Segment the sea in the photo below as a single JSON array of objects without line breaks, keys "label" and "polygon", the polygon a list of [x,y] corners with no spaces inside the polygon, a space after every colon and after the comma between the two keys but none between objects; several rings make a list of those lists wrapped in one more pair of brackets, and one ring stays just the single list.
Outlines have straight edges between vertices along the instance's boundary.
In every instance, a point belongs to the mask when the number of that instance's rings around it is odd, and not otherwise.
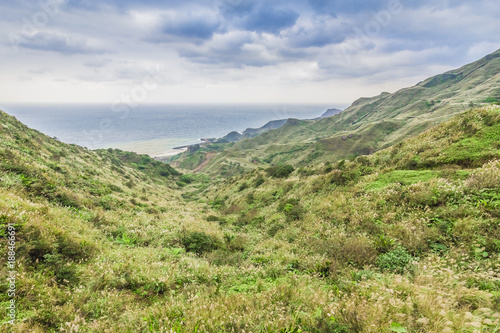
[{"label": "sea", "polygon": [[307,119],[318,117],[334,105],[311,104],[305,105],[267,104],[203,105],[199,104],[191,105],[140,105],[133,108],[124,106],[118,107],[102,104],[59,104],[55,105],[39,104],[9,104],[0,105],[0,109],[14,116],[26,125],[63,142],[76,144],[90,149],[115,148],[149,155],[153,157],[166,157],[174,155],[183,150],[173,148],[199,143],[206,138],[220,138],[232,131],[242,132],[247,128],[258,128],[273,120],[290,118]]}]

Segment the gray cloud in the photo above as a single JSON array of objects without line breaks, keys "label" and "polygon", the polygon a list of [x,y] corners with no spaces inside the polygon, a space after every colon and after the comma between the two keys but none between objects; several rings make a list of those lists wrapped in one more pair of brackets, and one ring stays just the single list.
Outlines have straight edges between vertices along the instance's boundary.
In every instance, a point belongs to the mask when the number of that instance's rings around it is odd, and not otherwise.
[{"label": "gray cloud", "polygon": [[275,7],[268,3],[257,7],[257,9],[242,20],[244,30],[260,32],[266,32],[276,34],[287,28],[294,26],[300,15],[295,11],[293,9],[281,7]]},{"label": "gray cloud", "polygon": [[28,37],[21,37],[18,41],[18,46],[23,48],[41,51],[50,51],[68,55],[77,54],[88,54],[105,53],[106,51],[96,46],[92,46],[88,39],[84,37],[54,32],[38,32],[33,35]]},{"label": "gray cloud", "polygon": [[85,67],[96,68],[100,68],[104,67],[108,64],[112,62],[112,60],[110,59],[93,59],[83,63],[83,64]]},{"label": "gray cloud", "polygon": [[[300,85],[307,81],[357,80],[366,78],[381,85],[390,82],[389,77],[396,79],[433,74],[435,70],[455,67],[473,60],[500,47],[500,6],[493,0],[400,0],[397,12],[390,12],[398,0],[301,0],[192,0],[180,1],[140,0],[67,1],[45,25],[28,34],[23,33],[26,23],[43,9],[36,3],[23,0],[0,4],[0,59],[14,81],[23,73],[30,73],[35,81],[45,76],[63,78],[76,85],[81,81],[87,84],[105,82],[123,84],[142,80],[144,74],[137,63],[161,64],[170,71],[176,85],[186,82],[195,87],[213,86],[220,82],[229,85],[238,78],[238,85],[251,85],[259,81],[256,76],[265,74],[268,82],[277,82],[281,85]],[[12,46],[24,52],[14,54]],[[18,37],[9,39],[11,32]],[[54,72],[44,70],[50,67]]]}]

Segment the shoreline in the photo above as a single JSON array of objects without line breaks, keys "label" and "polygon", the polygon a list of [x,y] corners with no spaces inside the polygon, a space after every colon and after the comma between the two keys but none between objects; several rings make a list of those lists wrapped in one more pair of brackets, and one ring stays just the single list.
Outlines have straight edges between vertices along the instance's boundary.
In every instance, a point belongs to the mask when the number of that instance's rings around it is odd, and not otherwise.
[{"label": "shoreline", "polygon": [[134,152],[138,154],[144,154],[158,160],[164,161],[171,157],[187,151],[190,146],[202,143],[204,142],[200,139],[172,138],[166,138],[162,139],[157,139],[122,143],[110,145],[110,148],[121,149],[119,150]]},{"label": "shoreline", "polygon": [[188,149],[187,145],[186,147],[177,147],[173,148],[173,150],[166,152],[162,154],[155,154],[154,156],[147,154],[148,155],[156,160],[161,161],[165,161],[169,158],[187,151]]}]

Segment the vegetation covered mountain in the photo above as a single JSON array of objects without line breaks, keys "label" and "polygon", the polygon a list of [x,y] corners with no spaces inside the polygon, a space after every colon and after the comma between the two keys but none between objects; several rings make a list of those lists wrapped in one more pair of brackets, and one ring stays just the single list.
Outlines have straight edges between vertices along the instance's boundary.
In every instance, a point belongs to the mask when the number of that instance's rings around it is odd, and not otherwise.
[{"label": "vegetation covered mountain", "polygon": [[[497,332],[500,326],[500,107],[490,106],[465,112],[420,135],[369,156],[293,169],[290,165],[261,169],[217,182],[202,175],[184,175],[145,156],[114,150],[90,151],[77,146],[64,144],[26,127],[12,117],[0,112],[0,235],[1,280],[7,279],[7,224],[16,225],[16,324],[1,323],[0,332],[395,332]],[[0,284],[0,316],[7,319],[7,283]]]},{"label": "vegetation covered mountain", "polygon": [[[278,120],[273,120],[268,122],[264,125],[258,128],[249,128],[245,129],[242,133],[235,131],[229,133],[220,139],[215,142],[218,143],[229,143],[236,142],[244,138],[249,138],[257,136],[271,130],[279,128],[286,124],[289,119],[282,119]],[[341,112],[343,110],[337,109],[329,109],[319,117],[309,120],[316,120],[332,116],[336,114]]]},{"label": "vegetation covered mountain", "polygon": [[[260,166],[288,163],[298,166],[303,166],[313,163],[335,160],[370,154],[418,134],[447,119],[476,105],[496,103],[500,100],[500,49],[484,58],[455,70],[430,78],[412,87],[403,89],[393,94],[385,93],[375,97],[359,99],[344,111],[331,117],[314,121],[300,121],[291,119],[283,126],[275,130],[266,132],[254,138],[239,141],[235,144],[207,146],[195,152],[190,152],[174,157],[172,164],[184,169],[194,169],[204,162],[202,171],[215,174],[233,175]],[[211,152],[209,162],[206,154]]]},{"label": "vegetation covered mountain", "polygon": [[287,119],[282,119],[278,120],[274,120],[270,121],[263,126],[259,128],[253,129],[255,128],[247,128],[242,134],[242,138],[248,138],[253,137],[273,129],[275,129],[279,128],[284,125],[287,121]]},{"label": "vegetation covered mountain", "polygon": [[[270,121],[261,127],[257,128],[247,128],[241,135],[237,140],[228,140],[229,142],[233,142],[241,140],[243,138],[249,138],[257,136],[270,130],[277,129],[281,127],[287,123],[288,119],[282,119],[278,120],[274,120]],[[308,120],[316,120],[332,116],[338,113],[342,112],[342,110],[333,108],[334,109],[329,109],[322,114],[322,115],[318,117],[313,119]],[[222,138],[223,141],[227,136]]]}]

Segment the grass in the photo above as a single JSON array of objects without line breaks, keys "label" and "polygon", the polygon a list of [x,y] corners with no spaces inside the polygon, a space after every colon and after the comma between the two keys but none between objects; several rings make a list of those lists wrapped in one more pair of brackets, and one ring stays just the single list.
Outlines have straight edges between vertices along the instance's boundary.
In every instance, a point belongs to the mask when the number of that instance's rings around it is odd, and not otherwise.
[{"label": "grass", "polygon": [[432,170],[395,170],[379,175],[376,180],[371,183],[367,186],[367,189],[380,189],[392,184],[411,185],[420,182],[425,182],[430,180],[430,179],[438,177],[438,173]]},{"label": "grass", "polygon": [[[28,128],[1,112],[0,181],[1,280],[7,278],[5,225],[15,223],[17,235],[17,324],[13,327],[2,324],[0,331],[27,332],[250,332],[496,332],[500,327],[500,224],[500,149],[494,136],[500,120],[500,108],[491,106],[468,111],[414,138],[368,156],[361,156],[340,162],[312,164],[306,168],[288,169],[274,177],[273,170],[258,169],[223,179],[212,179],[202,174],[183,174],[140,156],[117,151],[91,151],[61,143]],[[452,152],[463,146],[464,141],[482,145],[480,153],[472,149],[466,156],[453,159]],[[6,284],[0,285],[0,317],[6,318]]]}]

